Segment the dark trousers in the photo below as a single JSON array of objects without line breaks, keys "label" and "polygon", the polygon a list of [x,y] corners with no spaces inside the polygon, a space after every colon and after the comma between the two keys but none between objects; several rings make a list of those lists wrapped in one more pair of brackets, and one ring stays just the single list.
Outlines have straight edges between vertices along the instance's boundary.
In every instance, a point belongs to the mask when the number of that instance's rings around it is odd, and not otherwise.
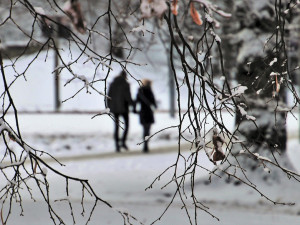
[{"label": "dark trousers", "polygon": [[144,143],[144,148],[143,150],[147,152],[148,150],[148,140],[145,140],[145,137],[149,136],[150,134],[151,123],[145,123],[147,124],[142,124],[143,126],[143,134],[145,142]]},{"label": "dark trousers", "polygon": [[114,115],[115,119],[115,128],[114,137],[116,146],[116,150],[119,151],[120,147],[119,140],[120,142],[119,136],[120,118],[121,116],[124,120],[124,131],[121,139],[122,143],[122,146],[126,146],[125,144],[127,136],[129,125],[129,118],[128,113],[124,113],[120,114],[119,113],[115,113]]}]

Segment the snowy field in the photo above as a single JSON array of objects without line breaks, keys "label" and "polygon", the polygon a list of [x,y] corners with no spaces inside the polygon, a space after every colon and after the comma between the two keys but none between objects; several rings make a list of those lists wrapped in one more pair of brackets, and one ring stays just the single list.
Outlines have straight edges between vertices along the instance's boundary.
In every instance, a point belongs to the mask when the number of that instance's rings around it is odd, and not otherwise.
[{"label": "snowy field", "polygon": [[[144,224],[149,225],[160,216],[170,201],[175,189],[173,185],[160,189],[171,179],[172,171],[166,174],[150,190],[144,191],[159,174],[176,161],[177,132],[176,128],[168,129],[156,135],[150,142],[150,154],[141,153],[142,131],[137,115],[131,114],[130,119],[130,129],[128,139],[129,152],[115,153],[113,138],[113,121],[106,115],[93,118],[94,114],[19,114],[20,127],[24,140],[34,148],[48,152],[63,162],[67,166],[61,167],[44,156],[52,166],[71,176],[89,179],[94,189],[101,198],[111,203],[113,210],[99,203],[89,224],[96,225],[115,225],[124,224],[122,218],[116,211],[118,209],[129,212]],[[259,188],[273,200],[284,202],[295,202],[295,206],[287,206],[273,205],[264,199],[256,192],[242,185],[237,186],[220,184],[206,185],[207,177],[207,172],[203,170],[199,175],[195,189],[200,200],[208,207],[208,211],[221,220],[219,221],[203,211],[198,212],[198,225],[300,225],[300,185],[283,178],[281,183],[271,185],[260,181],[255,182]],[[45,53],[41,53],[41,57],[32,66],[28,71],[29,75],[24,78],[20,77],[10,89],[19,111],[53,110],[53,84],[52,67],[49,61],[45,62]],[[49,218],[48,211],[40,196],[36,194],[37,201],[33,202],[29,196],[23,195],[24,216],[20,216],[20,209],[17,204],[13,205],[13,214],[7,225],[48,225],[52,224]],[[166,86],[167,80],[166,58],[164,54],[158,54],[156,67],[150,70],[146,68],[129,69],[139,79],[150,77],[153,81],[153,89],[159,103],[159,110],[168,108],[168,90]],[[104,101],[97,95],[83,92],[63,104],[62,110],[104,110]],[[287,123],[289,133],[288,154],[295,168],[300,172],[300,146],[298,138],[298,127],[299,121],[289,116]],[[172,205],[161,220],[156,223],[160,225],[181,225],[190,224],[179,200],[175,199]],[[50,172],[46,175],[51,185],[51,200],[57,200],[65,191],[65,182]],[[70,199],[73,203],[74,211],[80,225],[86,223],[87,217],[81,218],[80,194],[82,190],[73,183],[70,193]],[[166,127],[178,125],[178,121],[169,117],[166,113],[156,113],[156,122],[150,131],[154,133]],[[61,94],[62,101],[69,98],[83,85],[80,80],[64,87]],[[68,225],[73,223],[66,202],[57,201],[54,205],[66,220]],[[83,65],[79,63],[71,68],[80,75],[93,74],[88,63]],[[200,152],[201,165],[210,170],[213,166],[204,153]],[[225,121],[228,128],[233,129],[233,118],[225,114]],[[70,74],[61,73],[62,80],[61,87],[71,78]],[[133,97],[138,86],[134,79],[130,79]],[[93,202],[88,200],[85,204],[86,212],[92,208]],[[9,114],[5,119],[13,126],[14,116]],[[29,63],[21,60],[20,63],[24,68],[16,67],[22,71]],[[183,142],[184,155],[188,156],[190,152]],[[7,69],[6,73],[13,77],[14,72]],[[104,76],[106,71],[99,71],[99,77]],[[118,71],[114,71],[111,80]],[[141,224],[133,220],[132,224]],[[188,205],[189,210],[193,210],[192,206]],[[191,190],[186,189],[188,196]],[[103,86],[97,86],[101,91]],[[5,179],[0,176],[0,182]],[[52,58],[51,51],[48,58]],[[5,152],[0,152],[1,157]],[[182,98],[186,99],[183,93]]]},{"label": "snowy field", "polygon": [[[141,153],[142,146],[136,144],[142,141],[142,134],[137,115],[131,114],[130,121],[131,121],[128,142],[130,151],[116,154],[112,137],[113,129],[113,121],[106,115],[97,118],[91,119],[93,115],[89,114],[78,115],[54,114],[35,115],[21,114],[19,119],[24,139],[35,148],[48,152],[61,159],[66,166],[60,167],[52,161],[51,165],[69,175],[82,178],[89,179],[96,192],[103,199],[111,203],[114,209],[109,208],[103,204],[99,204],[89,224],[98,225],[114,224],[113,225],[123,224],[123,219],[115,210],[127,211],[144,224],[150,224],[160,216],[171,199],[175,187],[171,186],[161,189],[171,178],[172,172],[167,173],[152,189],[144,191],[160,173],[176,161],[176,129],[170,129],[161,133],[150,142],[150,154]],[[258,181],[259,188],[270,197],[276,201],[295,202],[296,206],[275,206],[261,197],[258,193],[244,186],[222,185],[205,185],[207,172],[203,171],[197,178],[199,182],[195,188],[200,199],[220,221],[213,218],[205,212],[199,211],[198,216],[198,224],[205,225],[241,225],[283,225],[287,224],[296,225],[300,224],[300,199],[299,184],[288,181],[272,186]],[[28,196],[23,196],[24,216],[19,216],[20,209],[14,204],[14,214],[7,224],[22,225],[29,225],[51,224],[46,206],[37,194],[37,202],[33,202]],[[297,139],[298,123],[294,118],[288,117],[288,124],[289,136],[288,155],[299,172],[300,145]],[[161,220],[155,223],[161,225],[178,225],[189,224],[185,213],[179,200],[175,199],[174,203]],[[74,210],[78,218],[77,224],[85,224],[86,218],[82,219],[80,215],[81,211],[80,198],[81,189],[74,184],[70,191],[70,199],[73,203]],[[64,186],[65,182],[55,175],[49,172],[47,176],[49,181],[52,185],[52,200],[58,199],[65,191]],[[152,129],[152,133],[171,125],[176,125],[176,119],[172,119],[165,113],[156,113],[156,122]],[[66,218],[67,224],[73,224],[66,202],[55,202],[55,206],[62,215]],[[201,156],[201,165],[212,170],[213,166],[202,151]],[[87,201],[84,206],[87,212],[93,205],[93,201]],[[226,117],[227,125],[232,128],[233,118]],[[190,151],[186,150],[184,154],[189,155]],[[132,224],[140,224],[134,220]],[[13,119],[11,114],[8,119]],[[188,206],[191,211],[192,206]]]}]

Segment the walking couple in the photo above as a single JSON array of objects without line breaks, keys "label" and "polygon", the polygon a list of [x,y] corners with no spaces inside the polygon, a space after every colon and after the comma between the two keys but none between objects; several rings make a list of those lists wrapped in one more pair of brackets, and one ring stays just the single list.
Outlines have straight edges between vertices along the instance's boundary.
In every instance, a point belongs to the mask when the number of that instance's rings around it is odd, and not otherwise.
[{"label": "walking couple", "polygon": [[[114,79],[109,88],[108,93],[107,105],[111,112],[114,116],[115,122],[115,127],[114,136],[116,147],[116,151],[119,152],[121,147],[127,149],[126,140],[128,131],[129,123],[129,106],[133,106],[133,112],[139,114],[140,118],[140,122],[143,127],[143,132],[144,142],[143,151],[148,153],[148,141],[146,138],[150,133],[151,124],[155,123],[154,122],[154,117],[153,112],[151,107],[157,107],[156,103],[151,87],[151,81],[146,79],[142,80],[142,85],[139,89],[135,100],[132,100],[131,95],[129,83],[127,81],[127,75],[124,70]],[[120,121],[121,116],[124,121],[124,131],[121,139],[119,139],[119,133]],[[138,105],[140,105],[140,109],[138,113],[136,110]]]}]

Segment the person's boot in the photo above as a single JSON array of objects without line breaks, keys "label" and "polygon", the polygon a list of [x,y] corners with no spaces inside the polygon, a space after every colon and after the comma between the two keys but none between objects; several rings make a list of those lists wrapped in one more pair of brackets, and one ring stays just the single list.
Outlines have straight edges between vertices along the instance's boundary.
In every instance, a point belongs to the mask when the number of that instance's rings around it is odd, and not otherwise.
[{"label": "person's boot", "polygon": [[118,143],[116,145],[116,152],[119,153],[120,151],[120,147]]},{"label": "person's boot", "polygon": [[149,152],[148,145],[147,141],[146,143],[145,141],[143,151],[145,153]]},{"label": "person's boot", "polygon": [[125,150],[129,150],[128,149],[127,145],[123,142],[121,148],[122,146]]}]

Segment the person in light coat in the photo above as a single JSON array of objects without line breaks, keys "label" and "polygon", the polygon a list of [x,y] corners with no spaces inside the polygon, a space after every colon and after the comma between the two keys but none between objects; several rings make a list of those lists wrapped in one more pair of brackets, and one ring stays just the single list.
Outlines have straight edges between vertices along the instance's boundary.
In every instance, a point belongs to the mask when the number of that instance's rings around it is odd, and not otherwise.
[{"label": "person in light coat", "polygon": [[155,122],[154,117],[153,109],[151,108],[157,108],[156,100],[152,91],[151,85],[151,81],[147,79],[142,80],[142,85],[139,89],[136,98],[134,106],[134,112],[136,112],[136,109],[138,105],[140,105],[140,109],[138,113],[140,118],[140,122],[143,127],[144,146],[143,149],[144,153],[149,151],[148,146],[148,142],[147,138],[150,134],[150,129],[152,124]]}]

